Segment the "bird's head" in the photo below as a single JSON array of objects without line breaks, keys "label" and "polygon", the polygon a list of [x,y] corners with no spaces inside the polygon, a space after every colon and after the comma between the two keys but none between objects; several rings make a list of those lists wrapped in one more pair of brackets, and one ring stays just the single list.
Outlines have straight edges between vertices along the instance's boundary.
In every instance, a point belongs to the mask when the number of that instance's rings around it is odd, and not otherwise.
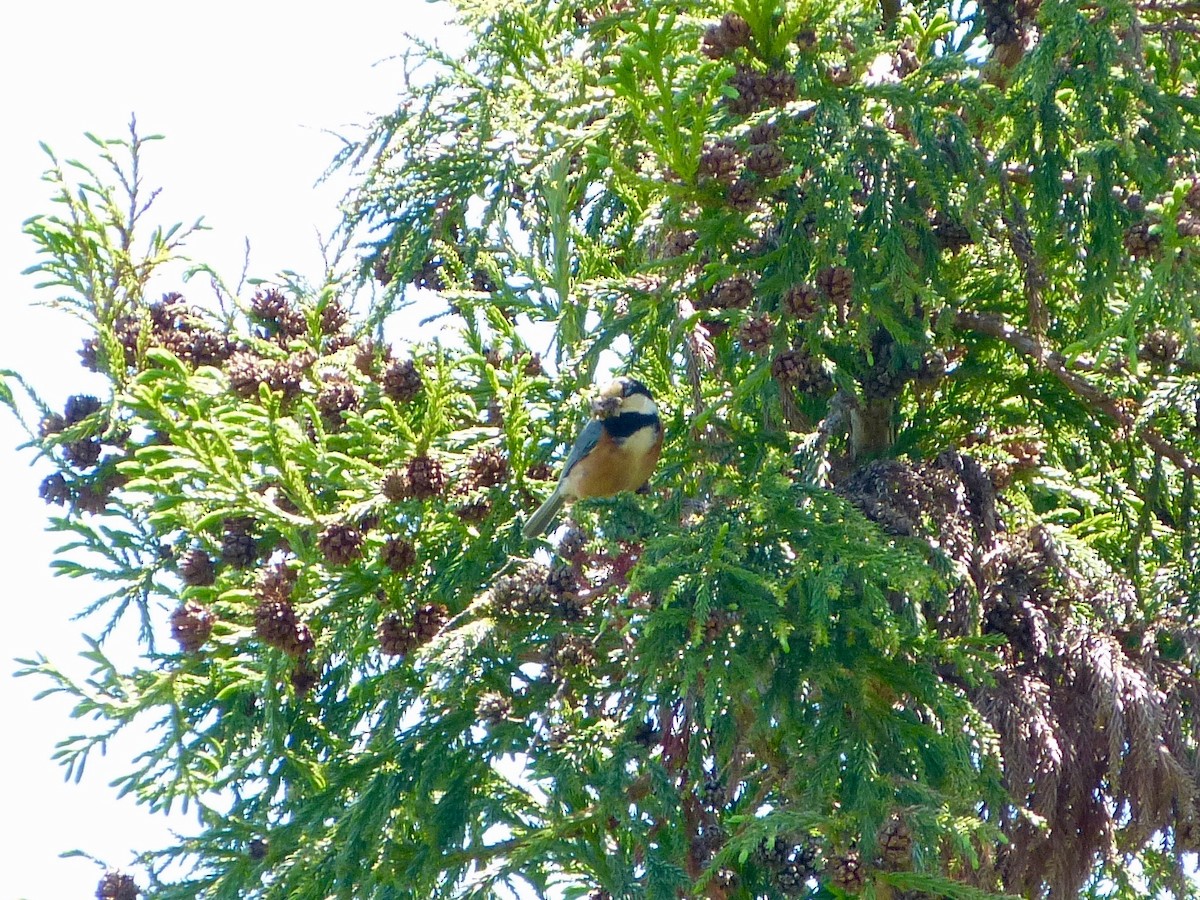
[{"label": "bird's head", "polygon": [[656,406],[649,390],[641,381],[622,375],[601,388],[592,403],[592,413],[599,418],[607,418],[625,413],[652,415],[657,414]]}]

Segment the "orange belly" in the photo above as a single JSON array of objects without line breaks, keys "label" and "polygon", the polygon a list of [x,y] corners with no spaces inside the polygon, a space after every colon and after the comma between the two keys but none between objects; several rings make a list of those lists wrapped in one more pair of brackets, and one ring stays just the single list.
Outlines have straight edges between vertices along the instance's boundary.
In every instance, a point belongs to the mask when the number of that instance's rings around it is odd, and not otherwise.
[{"label": "orange belly", "polygon": [[581,460],[572,468],[563,484],[564,494],[572,498],[612,496],[623,491],[636,490],[646,483],[656,466],[661,450],[661,437],[649,447],[627,448],[602,440],[585,459]]}]

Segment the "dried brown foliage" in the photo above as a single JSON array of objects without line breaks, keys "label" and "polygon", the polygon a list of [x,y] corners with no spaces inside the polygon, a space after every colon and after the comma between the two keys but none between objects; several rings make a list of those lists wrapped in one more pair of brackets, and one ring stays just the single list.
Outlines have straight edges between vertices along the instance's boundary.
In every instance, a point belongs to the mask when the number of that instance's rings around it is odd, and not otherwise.
[{"label": "dried brown foliage", "polygon": [[1046,529],[1006,530],[997,517],[997,495],[988,474],[971,457],[947,451],[932,462],[916,466],[894,461],[873,462],[848,478],[839,490],[890,533],[926,538],[968,575],[945,610],[931,614],[945,635],[999,634],[1003,639],[993,684],[972,688],[972,700],[997,733],[1006,786],[1016,805],[987,813],[1011,841],[969,876],[982,886],[1030,896],[1075,896],[1102,857],[1142,845],[1158,831],[1177,853],[1194,850],[1200,794],[1196,753],[1190,739],[1200,725],[1200,689],[1189,661],[1200,644],[1200,636],[1167,618],[1147,629],[1130,627],[1133,589],[1115,572],[1094,569],[1082,575]]}]

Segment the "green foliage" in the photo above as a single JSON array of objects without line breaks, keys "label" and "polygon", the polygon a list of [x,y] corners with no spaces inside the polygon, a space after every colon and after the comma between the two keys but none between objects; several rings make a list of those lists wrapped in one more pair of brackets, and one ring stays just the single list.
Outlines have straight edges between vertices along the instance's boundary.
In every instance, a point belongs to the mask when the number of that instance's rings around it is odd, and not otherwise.
[{"label": "green foliage", "polygon": [[[404,100],[338,160],[359,174],[345,233],[364,242],[351,272],[315,289],[291,281],[204,308],[146,292],[152,274],[179,252],[187,230],[148,226],[138,166],[146,140],[96,141],[106,172],[53,158],[48,179],[65,213],[29,220],[43,278],[94,330],[82,356],[112,387],[103,400],[48,410],[30,443],[57,467],[41,488],[67,541],[54,565],[109,589],[84,615],[137,616],[145,658],[117,661],[89,640],[93,676],[80,684],[39,656],[23,670],[73,698],[90,727],[62,742],[57,758],[79,778],[91,752],[124,727],[148,728],[155,743],[117,786],[153,809],[195,808],[198,833],[142,858],[155,897],[777,897],[916,897],[1185,895],[1182,856],[1198,849],[1195,475],[1200,471],[1196,333],[1200,188],[1196,57],[1179,46],[1196,26],[1187,9],[1035,2],[932,5],[594,0],[458,1],[471,41],[462,59],[425,45],[412,52]],[[612,369],[637,374],[655,393],[668,439],[647,494],[577,502],[568,532],[552,547],[527,547],[519,531],[584,418],[585,392]]]}]

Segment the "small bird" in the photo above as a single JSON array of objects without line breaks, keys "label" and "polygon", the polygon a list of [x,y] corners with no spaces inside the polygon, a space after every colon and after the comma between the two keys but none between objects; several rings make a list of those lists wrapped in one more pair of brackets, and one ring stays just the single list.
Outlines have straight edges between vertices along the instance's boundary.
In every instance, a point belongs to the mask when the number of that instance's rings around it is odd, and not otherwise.
[{"label": "small bird", "polygon": [[533,514],[523,528],[523,535],[529,539],[543,534],[566,501],[589,497],[612,496],[622,491],[638,489],[644,485],[656,466],[663,442],[663,429],[654,400],[644,383],[632,378],[620,377],[601,389],[591,406],[594,417],[582,430],[569,455],[553,493]]}]

